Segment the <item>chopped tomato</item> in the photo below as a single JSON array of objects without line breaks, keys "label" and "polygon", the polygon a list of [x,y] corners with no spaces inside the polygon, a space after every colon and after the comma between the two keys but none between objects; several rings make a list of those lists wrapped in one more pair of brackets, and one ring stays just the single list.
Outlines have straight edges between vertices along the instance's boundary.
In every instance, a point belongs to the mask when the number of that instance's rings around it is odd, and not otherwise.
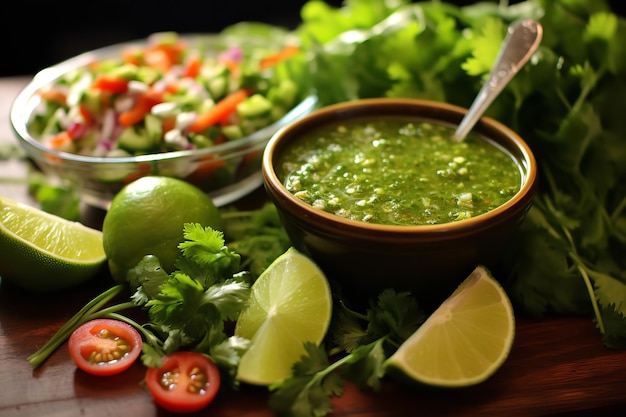
[{"label": "chopped tomato", "polygon": [[70,355],[78,368],[93,375],[106,376],[117,374],[126,370],[135,362],[142,350],[142,338],[138,331],[128,324],[118,320],[110,319],[94,319],[82,325],[73,332],[69,339],[68,344]]},{"label": "chopped tomato", "polygon": [[124,93],[128,91],[128,86],[129,82],[125,79],[106,75],[99,75],[94,81],[92,85],[93,89],[105,91],[111,93]]},{"label": "chopped tomato", "polygon": [[184,67],[183,72],[183,76],[191,78],[195,78],[199,75],[202,66],[202,62],[201,58],[197,55],[191,55],[187,60]]},{"label": "chopped tomato", "polygon": [[146,384],[157,405],[169,411],[179,413],[189,413],[199,411],[208,405],[215,398],[220,386],[220,373],[214,362],[204,355],[194,352],[181,351],[164,356],[161,368],[149,368],[146,375]]},{"label": "chopped tomato", "polygon": [[92,126],[94,121],[94,116],[90,110],[83,104],[79,104],[79,111],[83,119],[86,126]]},{"label": "chopped tomato", "polygon": [[171,67],[181,63],[181,59],[184,51],[185,45],[183,42],[177,42],[173,44],[159,44],[147,47],[144,51],[143,57],[145,64],[158,70],[165,72],[169,71]]}]

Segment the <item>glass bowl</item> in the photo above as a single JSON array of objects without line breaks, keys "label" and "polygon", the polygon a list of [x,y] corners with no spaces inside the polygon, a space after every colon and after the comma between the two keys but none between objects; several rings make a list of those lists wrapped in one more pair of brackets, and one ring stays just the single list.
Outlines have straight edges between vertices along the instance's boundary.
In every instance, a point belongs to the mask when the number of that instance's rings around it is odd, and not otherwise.
[{"label": "glass bowl", "polygon": [[[39,169],[52,179],[74,187],[83,202],[106,210],[115,194],[125,185],[142,176],[159,175],[181,178],[201,188],[211,196],[217,206],[222,206],[241,198],[262,184],[261,165],[262,153],[270,137],[283,126],[311,112],[317,105],[316,96],[302,92],[297,104],[281,118],[270,125],[262,128],[247,136],[202,149],[191,149],[133,156],[101,157],[76,154],[49,148],[36,138],[29,126],[31,118],[42,101],[37,92],[55,82],[69,72],[107,58],[119,57],[124,48],[146,45],[146,40],[112,45],[87,52],[42,70],[31,81],[18,95],[12,104],[10,115],[10,122],[20,144]],[[211,34],[178,35],[192,48],[202,48],[219,52],[242,42],[267,48],[267,38],[251,36]],[[279,40],[273,40],[277,48],[287,40],[281,36]]]}]

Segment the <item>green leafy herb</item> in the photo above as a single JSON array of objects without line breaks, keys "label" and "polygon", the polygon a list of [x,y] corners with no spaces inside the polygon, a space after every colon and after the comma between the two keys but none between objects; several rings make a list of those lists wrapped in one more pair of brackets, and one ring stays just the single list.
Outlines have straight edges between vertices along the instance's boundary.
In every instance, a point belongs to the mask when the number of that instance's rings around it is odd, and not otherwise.
[{"label": "green leafy herb", "polygon": [[[383,363],[424,321],[426,316],[409,293],[404,292],[398,293],[391,289],[382,291],[375,303],[371,302],[366,314],[361,314],[349,308],[341,302],[333,314],[333,319],[327,342],[330,346],[316,346],[310,343],[306,344],[306,355],[294,365],[292,377],[270,386],[271,396],[269,402],[270,407],[280,415],[297,417],[324,416],[332,411],[331,397],[342,395],[344,378],[353,382],[360,387],[379,391],[384,373]],[[342,351],[346,353],[331,363],[327,351],[339,356]]]},{"label": "green leafy herb", "polygon": [[260,275],[270,263],[290,247],[291,243],[283,226],[275,206],[271,203],[265,203],[262,207],[254,210],[238,210],[231,206],[221,209],[221,216],[224,224],[223,231],[229,248],[241,255],[242,259],[242,268],[248,270],[254,279]]},{"label": "green leafy herb", "polygon": [[[586,314],[594,318],[606,346],[617,348],[626,348],[626,232],[626,120],[621,109],[626,108],[626,32],[626,20],[612,12],[604,0],[528,0],[509,5],[506,1],[477,3],[462,7],[443,2],[395,2],[391,9],[384,0],[351,0],[336,10],[311,1],[304,6],[302,33],[315,53],[311,60],[311,81],[322,105],[368,97],[410,97],[440,100],[466,107],[470,105],[489,71],[509,24],[520,18],[536,18],[543,25],[544,35],[541,47],[488,109],[487,114],[513,129],[530,145],[540,165],[539,182],[535,204],[500,265],[491,267],[502,271],[502,278],[519,312],[539,316],[551,314]],[[384,11],[377,23],[372,24],[372,14],[361,10],[366,2],[372,10]],[[333,22],[339,33],[330,34],[329,22]]]},{"label": "green leafy herb", "polygon": [[15,159],[22,159],[26,157],[25,151],[21,147],[16,144],[7,142],[0,142],[0,161],[3,161]]},{"label": "green leafy herb", "polygon": [[75,190],[71,187],[67,185],[57,184],[53,182],[44,174],[38,170],[30,169],[28,176],[28,186],[29,192],[35,199],[43,211],[59,216],[72,221],[78,221],[80,218],[80,200]]}]

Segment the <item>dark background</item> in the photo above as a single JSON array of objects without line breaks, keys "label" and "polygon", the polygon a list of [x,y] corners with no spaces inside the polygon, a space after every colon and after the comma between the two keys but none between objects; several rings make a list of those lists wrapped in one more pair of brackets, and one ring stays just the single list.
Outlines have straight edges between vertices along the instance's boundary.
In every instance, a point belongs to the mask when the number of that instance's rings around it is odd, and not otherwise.
[{"label": "dark background", "polygon": [[[143,38],[154,32],[171,31],[182,33],[202,32],[206,33],[217,32],[229,25],[242,21],[259,21],[283,26],[290,29],[295,28],[300,22],[300,11],[306,0],[130,0],[123,1],[115,0],[72,0],[36,2],[31,0],[3,1],[3,10],[0,15],[0,37],[3,45],[0,57],[0,76],[23,75],[32,75],[41,69],[83,52],[110,44]],[[624,0],[610,0],[615,10],[624,8]],[[325,0],[329,5],[340,6],[344,0]],[[471,0],[445,0],[457,4],[469,4]]]}]

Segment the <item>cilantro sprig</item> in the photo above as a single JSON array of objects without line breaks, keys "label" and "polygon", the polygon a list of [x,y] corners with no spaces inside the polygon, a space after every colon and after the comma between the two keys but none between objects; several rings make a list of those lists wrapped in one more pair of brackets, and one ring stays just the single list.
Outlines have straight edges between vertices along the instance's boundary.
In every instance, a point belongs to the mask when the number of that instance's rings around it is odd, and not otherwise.
[{"label": "cilantro sprig", "polygon": [[299,417],[324,416],[332,411],[331,397],[340,397],[343,393],[344,380],[349,380],[361,388],[370,388],[375,392],[380,390],[385,371],[383,365],[386,359],[425,321],[426,316],[410,293],[388,289],[381,292],[376,302],[371,301],[365,315],[353,310],[340,300],[336,304],[330,330],[325,344],[318,346],[311,343],[305,343],[306,354],[293,367],[293,376],[269,387],[271,392],[269,406],[280,415]]}]

